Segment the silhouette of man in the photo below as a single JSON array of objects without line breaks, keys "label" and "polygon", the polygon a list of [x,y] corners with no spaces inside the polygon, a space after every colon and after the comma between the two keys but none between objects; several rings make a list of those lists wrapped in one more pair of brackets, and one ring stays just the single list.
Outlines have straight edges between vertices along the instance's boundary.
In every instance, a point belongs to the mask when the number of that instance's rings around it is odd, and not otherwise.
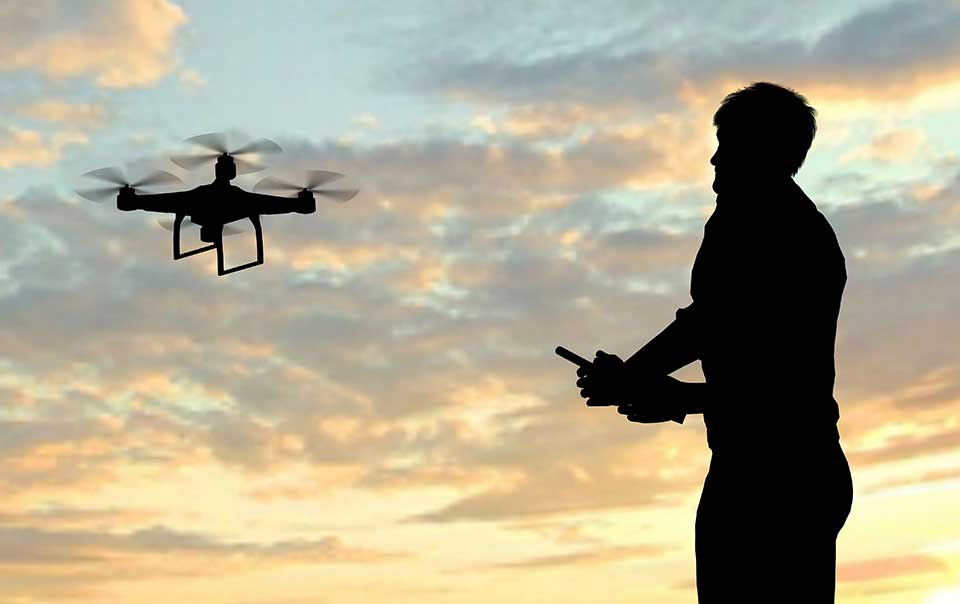
[{"label": "silhouette of man", "polygon": [[[716,209],[707,221],[691,275],[691,304],[678,310],[674,321],[626,361],[599,350],[591,367],[578,370],[578,385],[588,405],[614,405],[631,421],[650,423],[672,420],[682,424],[687,414],[703,413],[711,459],[697,511],[695,537],[697,591],[700,604],[763,602],[834,603],[837,536],[851,509],[853,492],[850,470],[838,439],[839,408],[833,396],[835,334],[846,274],[843,256],[830,224],[792,178],[803,163],[816,131],[816,112],[798,93],[771,83],[758,82],[726,96],[713,118],[719,146],[710,161],[715,168]],[[705,383],[680,382],[668,374],[699,359]]]}]

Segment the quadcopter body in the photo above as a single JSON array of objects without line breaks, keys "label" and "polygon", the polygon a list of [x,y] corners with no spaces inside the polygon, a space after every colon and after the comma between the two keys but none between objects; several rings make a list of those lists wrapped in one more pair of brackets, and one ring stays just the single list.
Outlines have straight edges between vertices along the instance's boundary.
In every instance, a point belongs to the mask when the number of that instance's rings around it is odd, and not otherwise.
[{"label": "quadcopter body", "polygon": [[[316,211],[315,193],[337,201],[347,201],[357,194],[357,190],[319,190],[319,186],[343,176],[335,172],[316,170],[308,172],[308,182],[301,187],[274,177],[263,178],[254,188],[296,192],[294,198],[247,191],[230,183],[237,175],[239,163],[245,172],[254,172],[265,168],[247,161],[235,159],[234,155],[280,151],[279,145],[267,139],[261,139],[231,152],[226,149],[222,134],[208,134],[187,140],[216,152],[198,156],[175,156],[171,158],[174,163],[187,169],[193,169],[216,158],[214,182],[185,191],[149,194],[138,194],[137,187],[178,182],[179,178],[167,172],[158,171],[135,183],[128,183],[115,168],[106,168],[87,173],[88,176],[113,183],[117,187],[77,192],[82,196],[95,201],[116,191],[117,208],[122,211],[142,211],[171,214],[175,217],[171,225],[160,223],[173,233],[173,255],[175,260],[216,249],[219,276],[264,264],[261,215],[297,213],[308,214]],[[229,224],[246,219],[250,221],[256,234],[257,260],[231,267],[224,267],[223,237],[242,232]],[[182,249],[181,230],[186,219],[189,225],[199,225],[201,246],[188,250]]]}]

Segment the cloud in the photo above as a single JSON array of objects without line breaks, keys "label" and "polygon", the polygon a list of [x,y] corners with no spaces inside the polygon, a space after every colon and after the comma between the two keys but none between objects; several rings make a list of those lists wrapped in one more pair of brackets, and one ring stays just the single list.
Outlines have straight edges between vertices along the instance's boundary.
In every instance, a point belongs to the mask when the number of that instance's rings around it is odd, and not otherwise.
[{"label": "cloud", "polygon": [[884,580],[913,575],[931,573],[944,573],[949,569],[943,560],[924,554],[907,554],[898,556],[882,557],[838,564],[837,569],[837,582],[859,582]]},{"label": "cloud", "polygon": [[592,457],[582,457],[580,463],[524,463],[524,474],[518,479],[501,479],[496,486],[458,500],[440,509],[410,517],[407,521],[445,522],[469,520],[500,520],[537,517],[606,509],[675,504],[681,497],[701,482],[701,476],[666,479],[654,472],[632,472],[619,468],[614,464],[598,459],[595,453]]},{"label": "cloud", "polygon": [[[276,220],[268,228],[268,261],[275,268],[252,275],[262,296],[252,307],[227,294],[235,286],[209,279],[205,261],[172,263],[168,236],[142,217],[36,195],[5,205],[12,274],[21,290],[0,303],[17,330],[4,336],[4,345],[32,375],[45,376],[75,357],[113,364],[108,378],[88,394],[148,406],[167,424],[155,436],[178,434],[178,454],[193,455],[205,445],[222,464],[254,470],[304,459],[320,464],[371,463],[368,472],[357,473],[358,485],[378,490],[448,485],[460,490],[482,488],[498,475],[540,468],[552,450],[611,436],[609,424],[596,433],[569,430],[577,415],[548,413],[545,409],[571,401],[572,387],[556,375],[557,362],[550,353],[558,336],[543,325],[563,325],[567,344],[602,342],[604,347],[627,354],[668,321],[676,307],[685,304],[688,272],[703,227],[696,200],[637,196],[637,209],[601,201],[586,191],[620,180],[600,178],[582,185],[584,193],[563,190],[576,182],[525,142],[507,148],[512,163],[541,162],[545,177],[531,178],[517,165],[518,180],[504,179],[503,207],[493,208],[472,203],[485,174],[475,159],[486,156],[489,146],[448,140],[349,149],[320,145],[301,150],[305,163],[318,156],[351,174],[378,174],[367,203],[328,208],[324,219]],[[906,290],[916,294],[915,313],[935,318],[921,302],[951,264],[943,254],[909,260],[908,249],[941,227],[952,206],[949,182],[938,194],[898,204],[866,203],[831,213],[845,246],[873,246],[898,259],[902,279],[924,277]],[[918,365],[882,373],[886,383],[856,369],[866,363],[888,366],[883,350],[859,359],[861,338],[866,352],[877,350],[868,336],[873,314],[862,310],[890,297],[868,287],[903,289],[903,281],[887,281],[888,265],[874,263],[877,280],[860,281],[857,268],[845,304],[855,318],[842,342],[841,374],[847,388],[864,388],[853,401],[883,388],[915,386]],[[413,203],[432,189],[432,181],[405,178],[414,159],[449,189],[441,205],[453,214],[435,213]],[[482,515],[502,494],[481,494],[449,510],[452,515]],[[607,506],[613,499],[603,493],[579,498],[574,492],[559,507]],[[86,291],[137,292],[94,299],[75,292],[82,282]],[[927,397],[949,393],[950,373],[945,372],[940,390],[926,389]],[[659,486],[652,480],[646,495],[634,493],[627,501],[644,503]],[[306,305],[292,308],[283,301],[292,290]],[[492,377],[494,386],[467,392],[463,384],[481,384]],[[618,429],[613,443],[627,443],[634,433]],[[559,194],[557,202],[537,205],[527,195],[533,198]],[[294,278],[325,266],[313,282]],[[40,246],[19,260],[16,250],[24,245]],[[161,317],[151,310],[159,305],[172,310]],[[420,461],[400,464],[391,459],[406,456]],[[392,199],[393,209],[378,206],[382,198]],[[633,317],[630,330],[622,329],[623,317]],[[244,326],[242,337],[225,326]],[[177,401],[196,400],[193,411]],[[924,263],[942,268],[925,274]],[[541,410],[518,415],[519,407]],[[552,432],[568,440],[543,438]]]},{"label": "cloud", "polygon": [[19,166],[35,166],[46,167],[58,161],[66,148],[76,145],[85,145],[89,142],[87,136],[81,132],[75,131],[62,131],[46,136],[37,131],[22,129],[12,126],[0,128],[0,169],[9,169]]},{"label": "cloud", "polygon": [[[0,491],[10,505],[20,505],[37,499],[95,493],[103,484],[117,479],[128,467],[140,464],[150,464],[161,469],[202,460],[194,430],[188,423],[166,414],[149,411],[139,412],[132,410],[119,417],[105,413],[108,406],[103,400],[90,400],[79,392],[67,389],[62,399],[39,399],[33,411],[20,412],[28,418],[1,420],[0,425],[7,436],[0,452],[6,470],[0,480]],[[60,378],[52,376],[55,383]]]},{"label": "cloud", "polygon": [[365,471],[361,477],[352,484],[357,487],[386,491],[397,491],[437,487],[454,487],[462,489],[485,484],[495,480],[498,474],[490,469],[463,467],[452,465],[432,465],[420,464],[408,468],[378,467]]},{"label": "cloud", "polygon": [[51,79],[89,77],[105,88],[127,88],[152,84],[170,72],[176,63],[173,53],[177,30],[188,20],[180,7],[166,0],[137,0],[130,2],[70,2],[59,0],[21,5],[3,10],[3,35],[0,50],[6,58],[0,70],[34,70]]},{"label": "cloud", "polygon": [[885,164],[910,161],[915,159],[926,141],[926,134],[921,129],[903,129],[901,130],[893,130],[879,134],[872,140],[866,144],[852,149],[840,158],[841,164],[847,164],[863,161],[873,161]]},{"label": "cloud", "polygon": [[960,468],[945,468],[947,469],[934,470],[921,473],[917,475],[882,481],[865,488],[858,489],[858,492],[866,495],[894,490],[904,487],[913,486],[920,486],[933,483],[948,481],[952,481],[960,479]]},{"label": "cloud", "polygon": [[[438,52],[424,57],[404,73],[412,85],[473,102],[524,106],[554,100],[597,107],[645,107],[660,112],[680,99],[693,104],[709,98],[717,100],[733,86],[739,87],[755,80],[776,80],[810,95],[812,99],[909,98],[927,89],[951,83],[960,68],[955,58],[960,52],[960,12],[953,3],[909,1],[868,8],[817,31],[797,31],[798,22],[785,11],[771,13],[780,23],[746,20],[726,33],[700,22],[677,35],[646,35],[660,16],[654,12],[632,17],[631,23],[641,21],[634,32],[624,32],[591,44],[584,43],[540,56],[516,55],[512,45],[510,51]],[[750,6],[734,7],[729,14],[740,18],[752,13]]]},{"label": "cloud", "polygon": [[874,464],[884,462],[900,461],[914,457],[939,453],[960,448],[960,434],[952,427],[930,434],[905,434],[890,438],[880,446],[864,449],[855,450],[849,453],[848,457],[852,464]]},{"label": "cloud", "polygon": [[934,172],[934,177],[911,179],[885,186],[855,185],[851,198],[856,201],[823,209],[836,231],[846,257],[848,280],[841,311],[837,343],[838,387],[846,400],[893,400],[901,411],[908,408],[915,412],[954,401],[959,393],[956,374],[960,361],[952,348],[943,344],[938,334],[955,320],[951,309],[960,301],[960,291],[950,285],[949,272],[957,260],[956,236],[960,231],[960,173],[953,169]]},{"label": "cloud", "polygon": [[[447,488],[456,498],[413,517],[427,521],[535,519],[593,510],[673,504],[699,487],[698,462],[707,454],[699,427],[669,432],[671,442],[690,442],[687,454],[662,463],[688,472],[678,477],[617,472],[662,446],[660,431],[638,432],[622,418],[583,413],[565,365],[550,352],[559,341],[585,354],[600,346],[627,355],[671,320],[676,307],[686,304],[689,270],[711,199],[697,193],[623,188],[631,182],[670,182],[667,151],[642,134],[680,128],[669,118],[584,137],[556,155],[521,137],[468,143],[450,137],[350,147],[283,140],[295,163],[340,170],[362,183],[363,194],[347,205],[323,205],[315,217],[270,217],[267,227],[267,267],[228,279],[211,279],[209,257],[172,262],[169,235],[146,216],[63,199],[41,190],[0,205],[10,279],[0,309],[14,327],[0,339],[26,381],[16,400],[36,398],[43,388],[83,402],[83,414],[118,412],[132,407],[140,413],[117,425],[136,435],[150,435],[146,445],[132,446],[118,430],[109,436],[107,461],[132,456],[157,465],[213,460],[235,471],[285,473],[303,463],[338,471],[314,491],[283,480],[250,488],[258,500],[303,499],[349,485],[379,492]],[[930,344],[946,316],[929,305],[935,299],[952,306],[940,289],[954,263],[949,251],[911,256],[917,243],[950,237],[955,195],[952,175],[921,195],[914,181],[878,196],[865,187],[857,204],[828,209],[845,249],[868,249],[863,259],[850,254],[850,276],[838,360],[845,393],[841,412],[873,395],[911,388],[917,405],[945,404],[954,380],[950,355]],[[875,345],[891,317],[912,316],[909,335],[928,356],[890,366],[892,348]],[[76,359],[89,359],[98,376],[78,381]],[[846,424],[864,433],[894,417],[886,414],[873,424]],[[923,381],[921,368],[940,371]],[[640,163],[617,155],[637,153]]]},{"label": "cloud", "polygon": [[3,421],[3,429],[8,436],[1,452],[6,470],[0,482],[0,489],[8,499],[27,499],[27,492],[55,492],[67,490],[82,490],[109,478],[113,475],[110,456],[98,450],[97,445],[110,436],[110,429],[91,420]]},{"label": "cloud", "polygon": [[654,544],[642,544],[629,546],[613,546],[580,551],[569,553],[535,557],[522,560],[495,564],[488,568],[509,569],[527,569],[550,568],[561,566],[577,566],[615,562],[637,558],[649,559],[659,557],[674,549],[673,547]]},{"label": "cloud", "polygon": [[88,129],[104,126],[108,118],[108,110],[106,105],[98,102],[76,102],[58,98],[43,98],[17,106],[14,111],[20,116],[34,120],[67,125],[73,128]]},{"label": "cloud", "polygon": [[378,128],[380,124],[380,119],[375,115],[368,113],[363,113],[354,118],[353,123],[356,126],[362,129],[372,130]]},{"label": "cloud", "polygon": [[[543,23],[504,17],[511,8],[470,7],[464,15],[490,11],[490,20],[464,18],[461,31],[500,30],[493,47],[533,49],[534,54],[456,53],[442,44],[432,93],[462,93],[484,128],[374,142],[374,120],[362,116],[353,127],[369,135],[361,145],[286,139],[291,171],[319,166],[344,172],[362,193],[348,204],[322,203],[316,215],[266,217],[266,266],[220,279],[213,274],[210,255],[172,261],[170,235],[151,217],[39,189],[0,202],[0,316],[0,381],[4,510],[0,517],[0,578],[7,598],[108,600],[116,595],[110,582],[197,577],[216,582],[263,566],[269,578],[312,562],[386,563],[395,552],[353,545],[353,538],[236,537],[175,528],[170,516],[191,510],[117,509],[106,498],[141,486],[179,492],[186,475],[201,474],[238,516],[213,520],[217,509],[198,511],[197,523],[257,520],[256,531],[291,530],[335,500],[332,523],[358,525],[391,541],[420,533],[411,523],[444,523],[448,532],[493,539],[505,529],[526,542],[549,540],[565,548],[524,551],[493,566],[502,570],[563,569],[590,574],[592,564],[673,556],[664,544],[609,545],[579,515],[603,516],[615,530],[619,514],[638,509],[680,518],[699,489],[709,456],[699,417],[681,427],[632,425],[611,410],[585,409],[576,392],[572,367],[551,352],[559,342],[587,356],[599,347],[627,356],[658,332],[688,300],[689,269],[714,199],[708,188],[709,106],[731,81],[782,68],[826,99],[858,97],[874,103],[938,86],[923,52],[952,53],[951,16],[930,5],[903,16],[899,4],[848,14],[757,3],[670,20],[614,18],[591,6],[557,11],[558,22],[609,20],[620,30],[572,41],[573,28],[543,28],[564,50],[543,49],[505,25],[537,31]],[[960,448],[951,422],[960,392],[960,359],[945,332],[956,323],[957,166],[940,165],[921,139],[916,159],[932,170],[920,179],[854,162],[808,189],[838,230],[850,273],[838,340],[838,388],[844,444],[853,466],[878,466]],[[99,82],[102,87],[142,86],[190,72],[175,61],[177,26],[150,51],[129,48],[133,76],[126,82],[96,57],[59,76],[39,57],[22,71]],[[73,133],[109,105],[52,93],[23,102],[21,117]],[[843,58],[841,50],[866,41],[866,52],[883,52],[858,26],[874,14],[880,32],[905,49],[884,83],[876,70],[834,91],[865,57]],[[93,35],[97,27],[66,26],[99,13],[88,5],[62,2],[1,9],[13,12],[64,9],[66,17],[45,17],[42,28],[63,22],[63,36],[43,30],[22,45],[54,50],[54,39]],[[937,559],[906,557],[859,561],[842,571],[851,583],[941,569]],[[908,157],[918,138],[888,129],[857,151],[874,164]],[[15,159],[14,170],[74,149],[37,125],[6,132],[32,132],[35,153]],[[800,32],[773,34],[783,22],[809,10]],[[946,469],[878,486],[955,478]],[[732,23],[752,48],[717,33]],[[232,237],[229,252],[250,252],[250,240]],[[950,75],[950,56],[928,62]],[[160,11],[156,27],[182,22]],[[476,81],[457,69],[481,64]],[[699,48],[674,51],[689,39],[701,39]],[[891,31],[891,22],[902,16],[906,32]],[[442,559],[456,539],[431,552]],[[383,527],[383,517],[401,520],[401,527]]]},{"label": "cloud", "polygon": [[161,512],[154,510],[122,508],[114,506],[105,508],[80,507],[59,504],[53,505],[35,506],[25,510],[15,510],[0,512],[0,526],[23,527],[41,525],[47,530],[75,529],[90,530],[103,530],[110,528],[133,525],[140,525],[156,520]]},{"label": "cloud", "polygon": [[207,82],[206,78],[196,70],[191,68],[180,69],[179,76],[179,81],[189,88],[196,89],[206,86]]},{"label": "cloud", "polygon": [[225,574],[241,573],[270,566],[289,564],[372,564],[393,562],[411,556],[409,552],[381,550],[345,544],[338,536],[265,542],[223,540],[205,533],[175,530],[160,524],[127,532],[107,532],[91,530],[53,530],[30,527],[0,526],[0,577],[4,582],[4,597],[48,595],[94,596],[99,588],[118,581],[210,577],[223,578]]}]

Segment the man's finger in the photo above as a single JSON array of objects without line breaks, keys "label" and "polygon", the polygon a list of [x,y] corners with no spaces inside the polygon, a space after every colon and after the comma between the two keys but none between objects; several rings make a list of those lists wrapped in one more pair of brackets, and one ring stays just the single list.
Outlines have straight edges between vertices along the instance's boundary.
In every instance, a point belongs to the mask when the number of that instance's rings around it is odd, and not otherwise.
[{"label": "man's finger", "polygon": [[587,400],[587,406],[609,406],[613,404],[609,400],[602,398],[598,397],[594,397]]},{"label": "man's finger", "polygon": [[584,367],[579,367],[577,371],[577,376],[578,376],[582,377],[587,375],[587,369]]}]

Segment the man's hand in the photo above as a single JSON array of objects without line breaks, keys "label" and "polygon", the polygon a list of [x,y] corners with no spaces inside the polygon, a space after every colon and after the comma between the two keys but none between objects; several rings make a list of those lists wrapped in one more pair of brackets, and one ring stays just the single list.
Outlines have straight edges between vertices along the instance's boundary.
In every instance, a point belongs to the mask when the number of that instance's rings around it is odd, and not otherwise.
[{"label": "man's hand", "polygon": [[601,350],[598,350],[590,368],[579,368],[577,374],[579,378],[576,383],[581,389],[580,396],[587,399],[586,406],[608,406],[617,404],[623,397],[626,374],[624,361],[617,356],[608,354]]},{"label": "man's hand", "polygon": [[628,420],[643,423],[657,423],[673,420],[681,422],[684,416],[682,405],[684,390],[684,383],[669,376],[662,376],[643,380],[639,394],[643,401],[618,406],[618,413],[627,416]]}]

